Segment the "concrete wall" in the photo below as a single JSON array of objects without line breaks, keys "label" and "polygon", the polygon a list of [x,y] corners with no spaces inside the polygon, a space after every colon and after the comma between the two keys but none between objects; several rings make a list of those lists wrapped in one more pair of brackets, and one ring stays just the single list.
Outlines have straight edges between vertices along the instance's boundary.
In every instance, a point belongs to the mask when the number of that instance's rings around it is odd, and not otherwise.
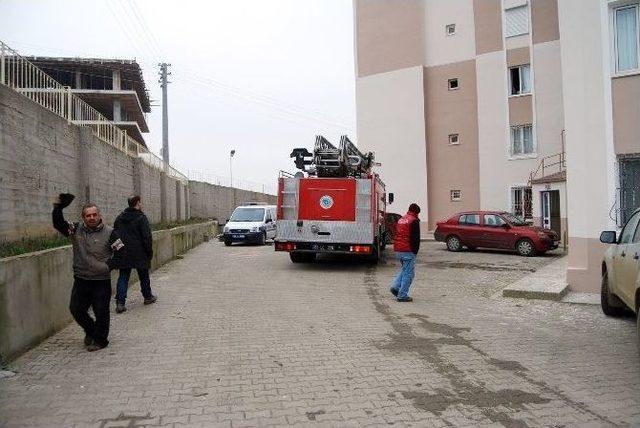
[{"label": "concrete wall", "polygon": [[[226,218],[231,211],[233,189],[190,193],[188,183],[167,175],[142,159],[129,156],[95,137],[88,128],[77,127],[10,89],[0,84],[0,241],[12,241],[27,237],[39,237],[56,234],[51,224],[51,202],[58,193],[67,192],[77,196],[74,202],[67,210],[70,219],[80,218],[80,206],[89,200],[100,207],[105,222],[111,224],[126,205],[127,197],[136,193],[141,195],[145,212],[151,222],[185,220],[191,216],[190,199],[195,198],[193,202],[200,209],[192,216]],[[275,197],[236,189],[237,203],[249,200],[275,202]],[[200,193],[206,198],[201,201],[196,200]]]},{"label": "concrete wall", "polygon": [[229,218],[235,207],[247,202],[263,202],[275,205],[277,201],[277,197],[273,195],[269,195],[221,186],[195,181],[189,181],[189,187],[190,193],[189,197],[190,201],[189,205],[192,217],[218,219],[222,224]]},{"label": "concrete wall", "polygon": [[[68,307],[73,280],[72,265],[72,246],[57,248],[8,258],[0,259],[0,363],[15,357],[67,325],[72,320]],[[213,236],[217,230],[217,221],[203,223],[154,232],[154,255],[151,268],[155,269]],[[111,285],[115,287],[115,270]]]}]

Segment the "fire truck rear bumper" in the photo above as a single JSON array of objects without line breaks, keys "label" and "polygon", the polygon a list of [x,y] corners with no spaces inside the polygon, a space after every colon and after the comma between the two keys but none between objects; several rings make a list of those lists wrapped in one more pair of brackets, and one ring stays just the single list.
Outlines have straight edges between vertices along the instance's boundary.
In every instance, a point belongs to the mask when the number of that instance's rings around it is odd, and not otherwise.
[{"label": "fire truck rear bumper", "polygon": [[275,251],[298,252],[324,253],[339,254],[357,254],[368,255],[373,253],[373,245],[334,243],[295,242],[291,242],[275,241]]}]

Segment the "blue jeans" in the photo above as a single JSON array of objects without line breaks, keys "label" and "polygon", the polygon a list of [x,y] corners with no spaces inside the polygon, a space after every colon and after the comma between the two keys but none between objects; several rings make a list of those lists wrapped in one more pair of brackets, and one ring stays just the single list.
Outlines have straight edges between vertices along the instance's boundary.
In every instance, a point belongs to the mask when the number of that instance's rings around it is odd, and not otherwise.
[{"label": "blue jeans", "polygon": [[[120,303],[124,305],[126,300],[129,280],[132,269],[120,269],[117,283],[116,302]],[[152,293],[150,284],[149,269],[136,269],[140,282],[142,295],[146,299],[152,298]]]},{"label": "blue jeans", "polygon": [[408,292],[415,275],[415,269],[416,255],[412,252],[396,252],[396,257],[401,263],[401,269],[393,281],[391,288],[398,291],[397,298],[402,299],[408,297]]}]

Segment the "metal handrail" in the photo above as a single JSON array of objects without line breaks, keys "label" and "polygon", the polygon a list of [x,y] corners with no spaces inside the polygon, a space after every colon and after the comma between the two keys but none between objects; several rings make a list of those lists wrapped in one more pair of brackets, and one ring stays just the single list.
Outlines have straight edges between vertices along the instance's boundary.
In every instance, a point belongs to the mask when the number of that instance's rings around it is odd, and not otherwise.
[{"label": "metal handrail", "polygon": [[[566,170],[566,163],[565,152],[559,153],[542,158],[536,170],[530,173],[529,183],[535,180],[539,173],[541,173],[541,177],[546,177],[546,170],[553,168],[555,173],[559,173]],[[557,167],[557,169],[553,167]]]},{"label": "metal handrail", "polygon": [[0,83],[9,87],[71,123],[76,125],[90,128],[97,138],[123,152],[129,156],[142,158],[145,162],[161,170],[165,171],[171,176],[182,181],[188,181],[187,177],[152,153],[143,145],[128,135],[126,131],[121,128],[79,97],[73,94],[70,87],[62,85],[28,60],[0,40]]}]

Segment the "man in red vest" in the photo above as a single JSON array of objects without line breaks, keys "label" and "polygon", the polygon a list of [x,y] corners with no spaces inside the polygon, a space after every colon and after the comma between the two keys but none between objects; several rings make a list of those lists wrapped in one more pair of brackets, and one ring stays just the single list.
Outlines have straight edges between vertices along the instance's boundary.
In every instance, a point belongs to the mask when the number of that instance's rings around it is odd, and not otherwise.
[{"label": "man in red vest", "polygon": [[401,263],[401,269],[394,280],[390,290],[393,295],[397,297],[397,302],[410,302],[414,300],[408,296],[409,289],[415,274],[415,263],[420,244],[420,222],[418,215],[421,210],[417,204],[413,203],[409,206],[407,214],[398,221],[396,228],[396,233],[394,243],[394,249],[397,258]]}]

